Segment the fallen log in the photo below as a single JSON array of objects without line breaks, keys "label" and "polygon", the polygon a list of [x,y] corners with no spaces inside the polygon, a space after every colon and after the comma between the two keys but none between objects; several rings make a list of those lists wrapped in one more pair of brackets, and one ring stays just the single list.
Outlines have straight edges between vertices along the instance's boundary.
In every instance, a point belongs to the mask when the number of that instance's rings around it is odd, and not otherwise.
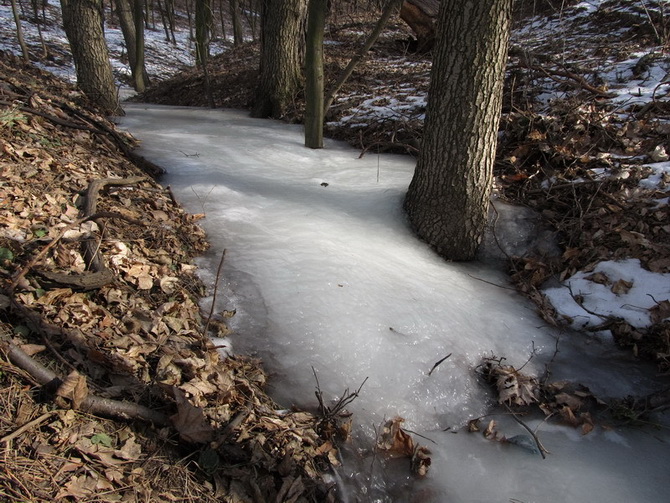
[{"label": "fallen log", "polygon": [[405,0],[401,8],[400,17],[411,28],[415,35],[417,40],[417,51],[422,52],[426,52],[432,49],[435,39],[435,26],[440,4],[439,0]]}]

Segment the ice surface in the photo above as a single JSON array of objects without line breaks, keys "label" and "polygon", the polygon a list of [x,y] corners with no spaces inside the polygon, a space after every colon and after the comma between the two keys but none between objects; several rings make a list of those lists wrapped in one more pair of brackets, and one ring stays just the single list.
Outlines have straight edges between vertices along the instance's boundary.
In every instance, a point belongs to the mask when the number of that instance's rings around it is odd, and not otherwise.
[{"label": "ice surface", "polygon": [[[534,350],[540,353],[523,371],[539,374],[544,360],[552,356],[557,336],[538,319],[531,306],[508,287],[503,274],[483,264],[450,264],[440,259],[412,235],[400,207],[415,164],[409,157],[369,155],[360,160],[356,150],[327,140],[324,150],[304,149],[301,127],[247,118],[246,112],[131,105],[121,123],[143,140],[142,154],[170,170],[164,181],[190,211],[207,214],[203,222],[214,248],[202,264],[205,282],[212,286],[221,251],[226,248],[225,277],[220,287],[221,309],[234,310],[232,344],[236,351],[259,354],[272,372],[273,395],[284,406],[315,407],[313,367],[327,398],[335,398],[346,388],[355,389],[368,377],[360,397],[352,404],[360,445],[370,446],[383,419],[399,415],[407,419],[406,427],[431,439],[425,441],[433,453],[433,467],[425,482],[408,479],[406,465],[383,464],[352,449],[342,472],[359,501],[496,501],[664,501],[658,491],[667,473],[662,469],[666,446],[646,435],[607,435],[602,432],[581,439],[574,431],[544,425],[546,446],[553,453],[546,461],[520,447],[495,445],[475,435],[442,431],[449,427],[460,428],[468,418],[486,414],[491,397],[472,372],[484,355],[507,356],[511,364],[522,365]],[[615,351],[605,355],[597,340],[578,349],[565,342],[553,364],[556,377],[580,380],[598,392],[613,395],[644,392],[649,383]],[[645,458],[636,464],[628,462],[643,441]],[[451,352],[452,356],[427,376],[434,363]],[[510,421],[509,436],[526,433]]]}]

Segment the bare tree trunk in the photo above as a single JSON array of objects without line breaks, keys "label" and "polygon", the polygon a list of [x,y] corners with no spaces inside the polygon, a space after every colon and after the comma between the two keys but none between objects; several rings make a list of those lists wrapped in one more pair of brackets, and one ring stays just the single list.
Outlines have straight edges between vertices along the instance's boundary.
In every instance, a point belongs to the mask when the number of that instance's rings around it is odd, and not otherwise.
[{"label": "bare tree trunk", "polygon": [[510,27],[512,0],[479,0],[465,3],[460,0],[442,0],[438,20],[438,35],[434,55],[424,136],[416,169],[405,200],[405,207],[411,224],[419,236],[446,258],[452,260],[470,260],[474,258],[487,221],[492,176],[502,98],[502,87]]},{"label": "bare tree trunk", "polygon": [[261,55],[259,80],[252,112],[252,117],[266,117],[281,118],[298,93],[301,77],[302,49],[304,45],[304,23],[306,15],[306,0],[263,0],[261,19]]},{"label": "bare tree trunk", "polygon": [[11,5],[14,19],[16,27],[17,38],[21,49],[23,58],[25,62],[29,62],[30,60],[29,52],[25,41],[21,24],[20,19],[20,15],[17,7],[16,0],[11,0]]},{"label": "bare tree trunk", "polygon": [[225,24],[225,20],[224,11],[227,11],[224,7],[224,0],[219,0],[218,6],[219,8],[219,13],[221,32],[221,38],[224,44],[225,43],[227,42],[227,32]]},{"label": "bare tree trunk", "polygon": [[149,78],[145,67],[144,50],[144,12],[143,8],[144,0],[116,0],[116,6],[117,14],[124,39],[128,56],[128,61],[133,77],[133,86],[136,91],[143,92],[149,84]]},{"label": "bare tree trunk", "polygon": [[[42,50],[41,58],[46,59],[49,55],[48,48],[45,42],[41,26],[44,21],[44,9],[42,12],[42,18],[40,18],[39,7],[39,0],[31,0],[32,7],[33,11],[34,22],[36,26],[38,31],[38,35],[40,43]],[[44,2],[42,2],[43,10],[44,8]]]},{"label": "bare tree trunk", "polygon": [[61,0],[64,28],[69,41],[76,69],[78,87],[100,108],[103,113],[114,115],[122,115],[123,111],[119,102],[102,28],[102,0]]},{"label": "bare tree trunk", "polygon": [[158,9],[165,34],[166,41],[169,42],[171,41],[170,34],[167,17],[165,12],[163,8],[161,0],[157,0],[157,3]]},{"label": "bare tree trunk", "polygon": [[323,148],[324,97],[323,41],[328,0],[309,0],[306,48],[306,63],[305,68],[306,78],[305,93],[306,101],[305,124],[305,145],[310,148]]},{"label": "bare tree trunk", "polygon": [[207,67],[209,52],[210,33],[212,21],[211,0],[196,0],[195,15],[196,45],[196,63],[201,66],[203,71],[205,91],[211,108],[215,107],[214,101],[210,84],[208,69]]},{"label": "bare tree trunk", "polygon": [[243,35],[240,9],[239,0],[230,0],[230,11],[233,30],[234,46],[237,46],[243,43]]},{"label": "bare tree trunk", "polygon": [[[145,51],[144,20],[145,14],[143,0],[133,0],[134,8],[134,14],[135,50],[136,58],[132,70],[136,92],[142,92],[150,85],[150,81],[145,63]],[[124,0],[116,0],[119,1],[126,1]]]},{"label": "bare tree trunk", "polygon": [[175,17],[174,0],[165,0],[166,16],[168,21],[169,31],[172,43],[176,46],[175,27]]}]

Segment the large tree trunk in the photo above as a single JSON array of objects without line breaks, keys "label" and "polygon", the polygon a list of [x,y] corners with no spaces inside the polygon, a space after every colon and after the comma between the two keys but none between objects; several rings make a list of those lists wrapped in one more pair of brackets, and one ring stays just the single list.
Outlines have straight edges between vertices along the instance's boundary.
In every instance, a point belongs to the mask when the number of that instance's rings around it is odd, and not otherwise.
[{"label": "large tree trunk", "polygon": [[307,0],[262,0],[260,73],[252,113],[252,117],[266,117],[281,118],[294,99],[300,87],[302,58],[304,43],[304,30]]},{"label": "large tree trunk", "polygon": [[81,89],[104,113],[112,115],[122,115],[123,111],[120,106],[102,28],[102,0],[61,0],[64,28],[69,41],[75,65],[78,85]]},{"label": "large tree trunk", "polygon": [[438,23],[438,35],[434,55],[424,136],[417,167],[406,197],[405,205],[411,224],[419,236],[435,248],[438,253],[451,260],[469,260],[474,258],[486,224],[502,97],[502,87],[510,26],[512,0],[481,0],[464,2],[460,0],[442,0]]},{"label": "large tree trunk", "polygon": [[440,0],[405,0],[402,6],[400,16],[415,33],[417,40],[417,50],[422,51],[428,51],[432,49],[435,39],[435,23],[439,9]]}]

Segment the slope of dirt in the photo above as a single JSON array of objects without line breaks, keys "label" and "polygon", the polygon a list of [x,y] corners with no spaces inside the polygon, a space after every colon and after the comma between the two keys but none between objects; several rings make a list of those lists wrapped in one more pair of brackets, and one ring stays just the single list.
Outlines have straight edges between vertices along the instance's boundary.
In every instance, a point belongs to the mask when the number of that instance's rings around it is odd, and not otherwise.
[{"label": "slope of dirt", "polygon": [[146,171],[153,166],[139,159],[127,160],[134,141],[90,108],[78,91],[6,54],[0,54],[0,267],[1,275],[0,310],[0,454],[4,462],[0,475],[0,501],[199,501],[330,501],[335,493],[322,474],[338,459],[332,437],[335,431],[310,413],[281,411],[263,391],[266,377],[256,361],[240,357],[222,357],[208,337],[227,332],[223,315],[199,312],[198,300],[205,292],[190,260],[208,247],[197,216],[186,214]]},{"label": "slope of dirt", "polygon": [[[559,318],[539,290],[549,279],[562,280],[578,271],[593,268],[599,261],[637,258],[651,272],[670,272],[670,228],[668,224],[667,179],[662,179],[656,188],[639,185],[652,171],[643,165],[665,159],[670,129],[667,77],[646,107],[617,100],[616,90],[670,64],[665,45],[670,29],[663,11],[629,0],[604,2],[592,12],[581,2],[517,2],[510,51],[495,173],[497,193],[507,201],[536,209],[552,230],[562,254],[555,256],[532,254],[510,258],[510,270],[521,291],[532,298],[547,321],[558,324],[572,321]],[[396,18],[343,87],[327,115],[326,134],[332,138],[344,140],[361,149],[361,154],[383,151],[418,154],[431,66],[430,54],[414,54],[408,50],[411,33]],[[247,45],[213,58],[209,69],[216,106],[247,108],[253,98],[258,45]],[[670,307],[659,302],[650,329],[638,330],[619,319],[604,317],[599,330],[610,330],[620,346],[630,348],[635,354],[657,361],[663,372],[670,370],[670,323],[666,320]],[[333,83],[372,30],[374,14],[332,18],[326,36],[325,52],[326,88]],[[206,106],[206,98],[199,70],[191,70],[155,87],[136,99],[150,102]],[[305,104],[300,94],[285,120],[301,123]],[[618,68],[613,90],[607,88],[607,74],[610,68]]]}]

